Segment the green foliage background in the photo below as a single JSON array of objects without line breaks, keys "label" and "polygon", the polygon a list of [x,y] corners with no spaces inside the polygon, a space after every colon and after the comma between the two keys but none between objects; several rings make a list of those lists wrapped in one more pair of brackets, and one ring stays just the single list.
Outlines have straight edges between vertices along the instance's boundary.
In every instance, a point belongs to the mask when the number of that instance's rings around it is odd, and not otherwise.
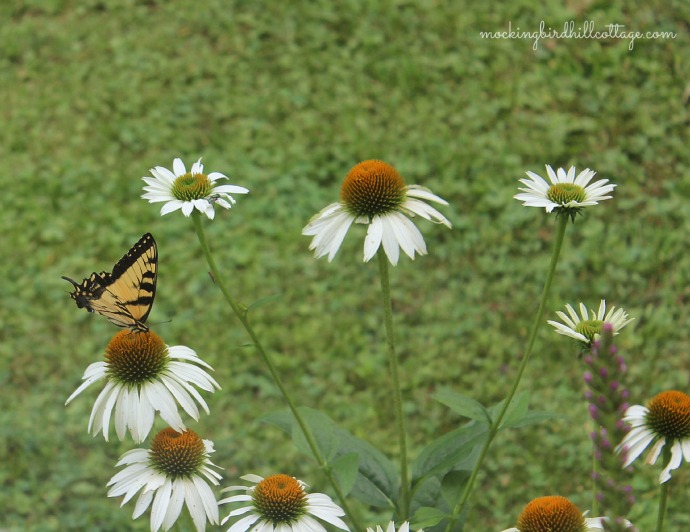
[{"label": "green foliage background", "polygon": [[[403,258],[391,277],[412,450],[464,422],[429,397],[444,386],[491,404],[503,398],[513,378],[537,302],[554,232],[554,218],[511,199],[526,169],[543,173],[544,165],[589,167],[618,184],[614,199],[587,211],[568,232],[548,313],[580,301],[596,308],[600,298],[625,307],[637,320],[617,338],[630,367],[631,402],[640,403],[666,388],[688,389],[688,314],[690,266],[689,34],[690,6],[687,2],[652,0],[644,5],[586,0],[506,3],[458,1],[238,1],[30,0],[0,5],[1,182],[3,186],[0,333],[0,527],[4,530],[148,530],[148,516],[131,522],[132,503],[120,510],[104,489],[118,456],[134,444],[89,437],[85,429],[96,388],[63,407],[88,364],[99,359],[115,328],[73,306],[61,274],[77,278],[108,268],[147,230],[156,235],[160,254],[159,292],[149,321],[170,345],[187,344],[214,366],[223,391],[208,398],[212,414],[189,426],[216,443],[215,463],[224,467],[228,486],[241,474],[285,472],[306,480],[315,490],[329,490],[314,465],[297,454],[279,431],[255,420],[284,406],[248,340],[210,282],[190,222],[178,213],[161,218],[157,208],[139,199],[148,169],[180,157],[189,165],[201,155],[208,171],[221,171],[252,192],[207,226],[214,248],[237,297],[247,303],[279,293],[279,300],[255,310],[252,319],[300,404],[322,408],[341,425],[395,456],[376,265],[361,263],[363,228],[352,230],[333,263],[314,260],[300,231],[310,216],[337,198],[341,178],[361,159],[379,158],[394,164],[410,183],[423,184],[448,200],[452,231],[420,221],[430,254],[412,262]],[[543,327],[522,387],[531,391],[533,407],[563,414],[563,420],[504,434],[493,448],[474,497],[469,531],[500,530],[512,525],[521,508],[533,497],[558,493],[589,509],[590,425],[582,393],[582,363],[573,344]],[[676,39],[637,40],[631,52],[628,40],[543,40],[535,52],[531,40],[481,40],[479,31],[536,30],[541,20],[559,30],[566,21],[622,24],[631,31],[674,31]],[[651,529],[656,505],[656,469],[636,463],[634,520],[642,531]],[[688,467],[673,474],[668,531],[690,529]],[[388,515],[364,509],[371,524],[385,522]]]}]

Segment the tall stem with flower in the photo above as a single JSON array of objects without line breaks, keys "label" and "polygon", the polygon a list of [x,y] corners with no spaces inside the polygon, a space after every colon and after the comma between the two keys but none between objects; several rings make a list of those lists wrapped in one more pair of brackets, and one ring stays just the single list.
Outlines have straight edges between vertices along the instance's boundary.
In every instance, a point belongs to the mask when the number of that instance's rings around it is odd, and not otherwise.
[{"label": "tall stem with flower", "polygon": [[671,472],[680,467],[684,459],[690,461],[690,396],[682,391],[670,390],[659,393],[650,400],[647,406],[633,405],[626,410],[622,420],[630,425],[630,430],[616,449],[624,458],[623,467],[628,467],[643,453],[648,446],[652,446],[644,463],[655,464],[661,455],[664,467],[659,476],[660,491],[658,515],[656,529],[659,532],[663,529],[668,497],[668,484],[672,477]]},{"label": "tall stem with flower", "polygon": [[596,172],[586,169],[576,176],[576,167],[571,167],[567,172],[560,167],[556,172],[548,164],[546,168],[551,184],[547,183],[541,176],[532,172],[527,172],[530,179],[520,179],[521,183],[527,187],[514,197],[522,202],[526,206],[544,208],[547,213],[557,212],[558,225],[550,262],[539,305],[527,343],[527,347],[516,376],[507,397],[497,415],[492,420],[486,440],[481,449],[461,496],[454,508],[447,524],[446,532],[450,531],[464,511],[474,486],[478,473],[489,450],[499,431],[506,414],[510,408],[530,357],[543,315],[546,303],[558,261],[568,219],[574,222],[575,218],[585,206],[595,205],[600,201],[612,198],[606,195],[614,189],[615,184],[607,184],[609,180],[601,180],[589,184]]},{"label": "tall stem with flower", "polygon": [[403,409],[403,401],[398,368],[398,362],[395,347],[395,337],[394,333],[388,271],[388,262],[383,252],[379,249],[378,258],[384,314],[384,318],[387,336],[389,370],[392,382],[394,406],[400,453],[401,489],[401,497],[402,501],[399,510],[400,516],[404,521],[409,518],[410,501],[409,496],[410,491],[407,458],[406,430]]},{"label": "tall stem with flower", "polygon": [[310,248],[314,250],[317,258],[327,255],[329,260],[333,259],[352,223],[368,224],[364,248],[363,260],[367,262],[377,254],[378,258],[385,327],[386,331],[388,363],[394,404],[396,432],[398,436],[400,460],[400,499],[397,505],[397,512],[402,520],[408,520],[410,509],[410,483],[409,479],[405,422],[403,412],[402,387],[400,382],[394,332],[388,262],[396,266],[401,250],[413,260],[416,254],[426,255],[426,245],[420,232],[409,217],[418,216],[451,227],[450,222],[426,201],[447,205],[446,201],[424,188],[416,185],[406,186],[402,176],[389,164],[376,160],[367,160],[355,165],[346,176],[341,187],[341,201],[328,206],[315,216],[303,230],[303,235],[314,236]]},{"label": "tall stem with flower", "polygon": [[215,281],[227,302],[251,338],[254,346],[266,365],[273,380],[280,391],[303,434],[312,453],[337,495],[346,513],[356,527],[360,528],[355,513],[349,509],[345,494],[319,448],[310,429],[290,395],[281,378],[270,356],[263,346],[247,317],[246,309],[237,303],[231,295],[217,266],[206,237],[200,214],[205,214],[210,220],[215,217],[214,203],[228,209],[236,202],[229,193],[248,193],[247,188],[231,185],[215,186],[215,181],[227,177],[219,173],[204,174],[200,160],[195,163],[188,174],[180,159],[175,159],[173,167],[175,174],[162,167],[157,167],[151,170],[154,178],[145,177],[147,193],[141,196],[151,202],[166,202],[161,210],[161,215],[180,209],[186,217],[191,216],[202,251]]}]

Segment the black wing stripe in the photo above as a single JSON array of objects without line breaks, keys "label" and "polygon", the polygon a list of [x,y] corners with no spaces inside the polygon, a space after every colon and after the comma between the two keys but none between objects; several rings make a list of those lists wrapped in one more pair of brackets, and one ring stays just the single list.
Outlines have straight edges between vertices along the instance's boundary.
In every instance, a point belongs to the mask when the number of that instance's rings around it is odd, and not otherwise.
[{"label": "black wing stripe", "polygon": [[151,233],[146,233],[115,265],[112,272],[93,273],[80,284],[66,278],[75,288],[71,295],[79,308],[86,308],[91,312],[97,312],[119,327],[127,327],[139,331],[147,331],[148,327],[143,324],[150,312],[154,300],[157,280],[157,264],[158,260],[156,243]]}]

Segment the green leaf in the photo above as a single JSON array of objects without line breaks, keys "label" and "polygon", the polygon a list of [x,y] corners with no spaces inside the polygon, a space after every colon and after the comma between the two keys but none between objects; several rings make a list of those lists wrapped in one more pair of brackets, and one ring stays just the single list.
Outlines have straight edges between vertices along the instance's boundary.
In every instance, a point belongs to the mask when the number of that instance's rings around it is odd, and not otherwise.
[{"label": "green leaf", "polygon": [[480,422],[491,424],[491,416],[487,408],[477,401],[469,397],[457,393],[451,390],[442,390],[432,396],[436,400],[447,406],[457,414]]},{"label": "green leaf", "polygon": [[530,397],[527,392],[522,392],[516,395],[505,416],[503,422],[503,426],[516,422],[523,418],[527,413],[529,405]]},{"label": "green leaf", "polygon": [[[338,443],[335,432],[337,428],[333,420],[319,411],[305,408],[299,408],[299,411],[310,430],[316,444],[324,459],[328,462],[334,458],[338,449]],[[303,432],[296,419],[293,419],[292,434],[293,441],[296,447],[305,454],[312,454],[312,450]]]},{"label": "green leaf", "polygon": [[411,521],[411,528],[417,529],[420,528],[428,528],[436,525],[445,519],[449,517],[447,513],[441,511],[435,508],[429,507],[420,507],[415,513]]},{"label": "green leaf", "polygon": [[469,424],[454,430],[433,441],[422,450],[412,466],[412,479],[420,479],[432,475],[443,475],[452,469],[457,468],[458,464],[471,468],[467,462],[473,455],[473,449],[484,443],[488,430],[486,424],[473,422]]},{"label": "green leaf", "polygon": [[411,503],[410,507],[413,514],[417,508],[428,506],[429,507],[438,507],[439,497],[441,490],[441,478],[434,476],[428,476],[414,484],[411,495]]},{"label": "green leaf", "polygon": [[502,428],[517,428],[539,423],[547,420],[563,418],[567,417],[553,412],[543,411],[528,411],[521,419],[517,419],[508,423],[503,424]]},{"label": "green leaf", "polygon": [[353,487],[358,475],[359,459],[359,455],[354,452],[340,455],[332,464],[331,464],[341,487],[346,495],[349,494]]},{"label": "green leaf", "polygon": [[246,308],[247,313],[255,309],[272,302],[280,300],[282,297],[282,293],[279,293],[267,296],[258,299],[248,305],[247,310]]},{"label": "green leaf", "polygon": [[470,477],[470,472],[465,470],[460,471],[451,471],[444,476],[441,486],[441,491],[444,499],[449,507],[453,508],[460,499],[461,496]]},{"label": "green leaf", "polygon": [[[336,460],[341,456],[349,454],[356,454],[358,458],[358,467],[356,479],[351,490],[351,495],[373,506],[384,507],[394,507],[399,487],[398,472],[393,463],[384,455],[369,443],[356,437],[346,430],[338,427],[327,415],[309,408],[302,407],[298,409],[312,430],[321,427],[326,434],[321,434],[321,428],[315,436],[318,445],[327,461]],[[313,456],[302,435],[295,436],[295,432],[301,432],[298,426],[293,426],[293,416],[288,410],[263,415],[260,419],[279,428],[288,434],[293,435],[293,440],[298,449],[305,454]]]}]

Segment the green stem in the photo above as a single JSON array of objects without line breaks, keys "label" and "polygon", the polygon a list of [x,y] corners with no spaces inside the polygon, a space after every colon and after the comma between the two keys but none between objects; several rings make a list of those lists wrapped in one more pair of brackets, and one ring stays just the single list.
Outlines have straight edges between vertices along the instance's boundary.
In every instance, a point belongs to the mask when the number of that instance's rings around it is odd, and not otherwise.
[{"label": "green stem", "polygon": [[394,333],[388,269],[388,260],[383,249],[379,249],[377,253],[378,257],[382,299],[383,303],[385,324],[387,336],[387,348],[389,367],[392,383],[395,414],[399,443],[400,453],[401,489],[402,506],[398,508],[400,521],[409,521],[409,510],[410,506],[408,469],[407,464],[407,452],[405,423],[402,406],[403,402],[398,369],[398,364],[395,346],[395,337]]},{"label": "green stem", "polygon": [[194,210],[192,217],[198,239],[214,280],[220,289],[227,302],[246,330],[260,355],[276,385],[279,389],[299,426],[315,458],[324,472],[333,488],[345,512],[352,522],[356,530],[362,530],[357,518],[348,505],[345,495],[335,477],[333,470],[323,457],[306,422],[296,406],[284,385],[276,368],[271,358],[261,343],[256,333],[247,318],[247,310],[236,302],[230,294],[217,267],[215,260],[210,250],[206,237],[200,214]]},{"label": "green stem", "polygon": [[510,407],[517,390],[531,354],[539,328],[541,324],[548,296],[555,272],[563,241],[568,219],[567,214],[563,213],[558,218],[557,234],[553,246],[552,255],[546,280],[542,291],[540,303],[530,333],[526,350],[518,371],[517,376],[501,409],[491,425],[487,438],[469,478],[461,499],[456,504],[445,531],[449,532],[464,510],[472,492],[473,486],[479,471],[490,447],[498,433],[501,423]]},{"label": "green stem", "polygon": [[597,496],[597,481],[594,479],[598,478],[599,473],[599,463],[596,457],[596,447],[593,443],[592,450],[592,492],[591,515],[599,515],[598,511],[599,509],[599,502]]},{"label": "green stem", "polygon": [[[669,487],[670,479],[660,485],[660,492],[658,514],[657,519],[656,532],[663,532],[663,526],[667,505]],[[671,447],[668,441],[664,448],[664,467],[666,467],[670,461],[671,457]]]}]

